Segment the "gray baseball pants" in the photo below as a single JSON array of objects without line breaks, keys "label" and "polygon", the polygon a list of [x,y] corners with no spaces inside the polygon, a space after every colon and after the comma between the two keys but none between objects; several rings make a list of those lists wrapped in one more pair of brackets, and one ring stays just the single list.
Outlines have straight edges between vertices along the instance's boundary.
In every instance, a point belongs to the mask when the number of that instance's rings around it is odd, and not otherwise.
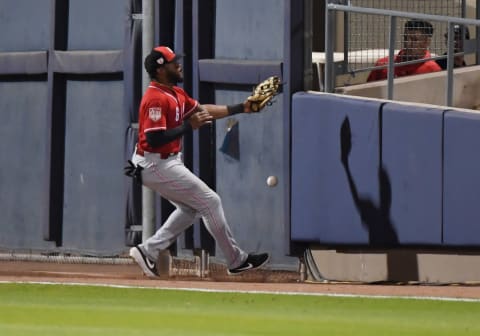
[{"label": "gray baseball pants", "polygon": [[214,238],[226,259],[227,265],[230,269],[240,266],[247,259],[247,253],[240,248],[233,237],[225,217],[220,197],[184,165],[181,153],[166,159],[161,159],[159,154],[145,153],[143,157],[134,153],[132,159],[133,163],[144,168],[142,172],[142,180],[144,185],[159,193],[164,198],[170,201],[176,208],[162,226],[155,234],[140,245],[147,255],[153,260],[157,259],[160,251],[169,247],[183,231],[193,224],[195,219],[201,217],[207,229]]}]

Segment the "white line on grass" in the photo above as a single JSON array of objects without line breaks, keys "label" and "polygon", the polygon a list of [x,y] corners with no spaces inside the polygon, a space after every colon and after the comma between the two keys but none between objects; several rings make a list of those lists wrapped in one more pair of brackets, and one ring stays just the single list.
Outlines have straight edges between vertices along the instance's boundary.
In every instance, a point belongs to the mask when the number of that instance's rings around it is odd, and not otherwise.
[{"label": "white line on grass", "polygon": [[166,287],[137,286],[131,285],[106,284],[98,283],[80,283],[70,282],[66,283],[42,281],[4,281],[0,280],[0,284],[29,284],[52,285],[77,286],[106,287],[115,288],[136,289],[169,290],[201,292],[224,293],[260,294],[288,295],[311,296],[334,297],[357,298],[388,299],[401,299],[424,300],[442,301],[463,302],[480,302],[480,299],[474,298],[437,297],[433,296],[429,296],[381,295],[350,294],[338,293],[297,292],[269,291],[247,290],[232,290],[216,289],[194,288]]}]

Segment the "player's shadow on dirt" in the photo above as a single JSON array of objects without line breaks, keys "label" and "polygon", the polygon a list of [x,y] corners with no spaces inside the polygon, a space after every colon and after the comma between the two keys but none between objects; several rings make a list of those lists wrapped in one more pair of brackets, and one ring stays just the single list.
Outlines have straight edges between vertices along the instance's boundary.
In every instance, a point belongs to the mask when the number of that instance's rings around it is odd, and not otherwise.
[{"label": "player's shadow on dirt", "polygon": [[350,122],[347,116],[342,123],[340,134],[341,148],[341,161],[345,171],[354,204],[360,215],[362,221],[362,225],[367,229],[369,236],[369,247],[386,249],[387,257],[387,261],[388,279],[398,281],[418,281],[418,275],[417,258],[415,253],[409,253],[407,251],[390,250],[399,247],[399,239],[391,218],[392,189],[390,179],[384,166],[381,163],[377,170],[379,185],[379,192],[380,198],[378,206],[372,199],[360,195],[354,181],[349,164],[349,157],[352,147]]}]

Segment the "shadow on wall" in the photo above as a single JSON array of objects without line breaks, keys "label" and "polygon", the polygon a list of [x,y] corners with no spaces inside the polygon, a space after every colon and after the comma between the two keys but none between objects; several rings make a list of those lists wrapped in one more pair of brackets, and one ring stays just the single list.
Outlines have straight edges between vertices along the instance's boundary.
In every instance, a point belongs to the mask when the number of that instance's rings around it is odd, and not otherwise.
[{"label": "shadow on wall", "polygon": [[[399,239],[390,215],[392,199],[392,191],[390,179],[386,170],[382,163],[378,168],[379,190],[380,200],[378,205],[371,199],[367,197],[363,197],[359,193],[351,172],[349,162],[349,158],[352,148],[352,137],[349,118],[347,116],[342,123],[340,131],[341,161],[345,171],[354,204],[361,218],[362,224],[368,231],[369,239],[369,247],[394,248],[399,246]],[[387,254],[387,279],[399,281],[406,279],[411,280],[418,280],[418,269],[416,254],[409,254],[407,259],[404,252],[402,258],[398,258],[398,252],[390,251]]]}]

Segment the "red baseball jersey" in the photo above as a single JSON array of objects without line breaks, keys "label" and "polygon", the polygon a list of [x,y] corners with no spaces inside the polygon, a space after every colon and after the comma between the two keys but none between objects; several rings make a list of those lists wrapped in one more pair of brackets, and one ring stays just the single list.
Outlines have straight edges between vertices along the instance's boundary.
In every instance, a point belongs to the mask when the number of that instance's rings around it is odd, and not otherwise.
[{"label": "red baseball jersey", "polygon": [[[428,60],[428,61],[417,63],[398,66],[394,68],[394,77],[399,77],[417,74],[420,74],[434,72],[443,70],[436,62],[432,60]],[[387,79],[388,73],[388,69],[386,68],[373,70],[369,75],[367,81],[371,81]],[[377,60],[374,66],[388,65],[389,58],[388,56]],[[401,50],[400,53],[396,55],[395,54],[394,63],[401,63],[400,56],[402,52]],[[427,51],[423,58],[427,59],[431,57],[430,51]]]},{"label": "red baseball jersey", "polygon": [[198,105],[198,102],[189,96],[182,88],[175,86],[171,88],[165,85],[152,81],[146,91],[142,99],[139,110],[139,135],[137,152],[148,151],[146,152],[167,154],[181,151],[182,139],[181,137],[159,147],[154,148],[149,146],[146,140],[146,133],[153,131],[172,129],[181,125],[186,117],[193,112]]}]

